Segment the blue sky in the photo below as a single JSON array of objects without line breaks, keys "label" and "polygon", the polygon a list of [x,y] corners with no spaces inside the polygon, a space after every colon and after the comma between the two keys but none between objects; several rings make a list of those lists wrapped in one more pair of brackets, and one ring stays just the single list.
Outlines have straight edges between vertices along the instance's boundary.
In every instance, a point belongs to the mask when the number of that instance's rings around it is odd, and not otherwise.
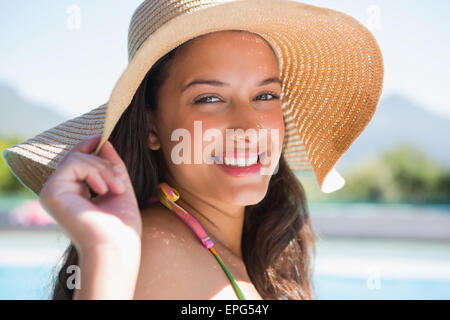
[{"label": "blue sky", "polygon": [[[127,65],[127,32],[131,15],[142,0],[81,0],[75,1],[55,0],[0,0],[0,83],[10,86],[28,100],[48,106],[67,117],[79,115],[104,103],[108,100],[114,86]],[[379,43],[384,56],[385,68],[384,96],[397,92],[405,95],[441,114],[450,117],[450,92],[448,85],[450,46],[449,42],[450,24],[450,1],[444,0],[423,1],[415,0],[304,0],[305,3],[332,8],[349,14],[371,29]],[[72,9],[79,10],[79,28],[72,29],[66,25],[76,13]]]}]

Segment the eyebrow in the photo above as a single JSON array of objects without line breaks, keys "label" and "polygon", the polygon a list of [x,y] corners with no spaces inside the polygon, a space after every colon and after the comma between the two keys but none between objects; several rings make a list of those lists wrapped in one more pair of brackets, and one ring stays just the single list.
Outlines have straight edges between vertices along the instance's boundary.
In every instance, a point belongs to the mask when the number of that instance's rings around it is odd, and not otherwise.
[{"label": "eyebrow", "polygon": [[[230,86],[230,84],[222,82],[218,80],[212,79],[196,79],[190,82],[181,89],[181,93],[182,93],[190,87],[195,85],[204,84],[215,86],[222,86],[220,87],[226,86]],[[263,86],[272,83],[279,83],[281,86],[281,80],[277,77],[272,77],[264,80],[258,83],[257,82],[257,86]]]}]

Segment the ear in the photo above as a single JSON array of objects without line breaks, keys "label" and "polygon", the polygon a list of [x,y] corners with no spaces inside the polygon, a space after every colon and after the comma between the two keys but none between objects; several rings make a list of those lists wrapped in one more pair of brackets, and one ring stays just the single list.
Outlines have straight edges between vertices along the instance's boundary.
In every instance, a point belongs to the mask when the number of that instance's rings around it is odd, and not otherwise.
[{"label": "ear", "polygon": [[149,148],[156,151],[157,150],[161,149],[159,148],[161,147],[159,138],[155,130],[151,130],[149,131],[148,144]]},{"label": "ear", "polygon": [[148,145],[151,150],[159,150],[161,146],[160,147],[160,142],[159,138],[155,124],[155,115],[154,113],[149,111],[147,114],[148,123],[150,127],[150,129],[148,133]]}]

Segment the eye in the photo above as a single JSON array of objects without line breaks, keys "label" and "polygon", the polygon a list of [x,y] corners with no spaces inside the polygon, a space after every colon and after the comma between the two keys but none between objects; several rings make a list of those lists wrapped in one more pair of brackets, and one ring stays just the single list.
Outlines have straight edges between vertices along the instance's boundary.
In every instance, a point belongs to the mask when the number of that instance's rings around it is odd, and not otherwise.
[{"label": "eye", "polygon": [[[275,94],[271,92],[268,92],[264,93],[260,95],[259,96],[259,97],[263,96],[267,96],[268,95],[273,97],[273,99],[268,99],[271,100],[275,100],[280,99],[278,98],[280,97]],[[264,100],[268,100],[266,99],[261,99]]]},{"label": "eye", "polygon": [[[279,99],[279,95],[278,97],[275,93],[269,92],[265,92],[257,97],[268,96],[266,95],[274,97],[271,99],[262,99],[260,100],[266,101],[275,100]],[[209,98],[214,98],[218,99],[217,97],[213,96],[207,96],[203,97],[194,101],[194,104],[211,103],[216,103],[214,102],[207,102],[206,100]],[[220,102],[220,99],[219,100]]]},{"label": "eye", "polygon": [[209,98],[218,98],[214,96],[206,96],[204,97],[203,97],[194,101],[194,105],[195,104],[210,103],[205,101],[205,100]]}]

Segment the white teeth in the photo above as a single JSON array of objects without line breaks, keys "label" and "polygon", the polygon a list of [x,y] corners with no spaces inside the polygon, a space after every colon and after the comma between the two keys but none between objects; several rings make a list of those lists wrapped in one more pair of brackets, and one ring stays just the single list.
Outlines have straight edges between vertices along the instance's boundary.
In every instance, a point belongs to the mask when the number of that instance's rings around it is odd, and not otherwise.
[{"label": "white teeth", "polygon": [[246,159],[246,165],[248,166],[256,164],[258,160],[258,156],[256,155],[254,156],[252,156]]},{"label": "white teeth", "polygon": [[238,164],[236,162],[235,160],[237,159],[233,158],[226,157],[224,158],[223,158],[225,166],[226,165],[234,166]]},{"label": "white teeth", "polygon": [[256,164],[258,161],[258,157],[256,154],[255,156],[251,156],[247,159],[243,158],[223,157],[225,158],[218,157],[214,157],[216,163],[220,164],[224,164],[230,166],[242,167],[249,166]]},{"label": "white teeth", "polygon": [[237,164],[239,167],[243,167],[246,166],[246,162],[245,158],[238,158],[237,160]]}]

